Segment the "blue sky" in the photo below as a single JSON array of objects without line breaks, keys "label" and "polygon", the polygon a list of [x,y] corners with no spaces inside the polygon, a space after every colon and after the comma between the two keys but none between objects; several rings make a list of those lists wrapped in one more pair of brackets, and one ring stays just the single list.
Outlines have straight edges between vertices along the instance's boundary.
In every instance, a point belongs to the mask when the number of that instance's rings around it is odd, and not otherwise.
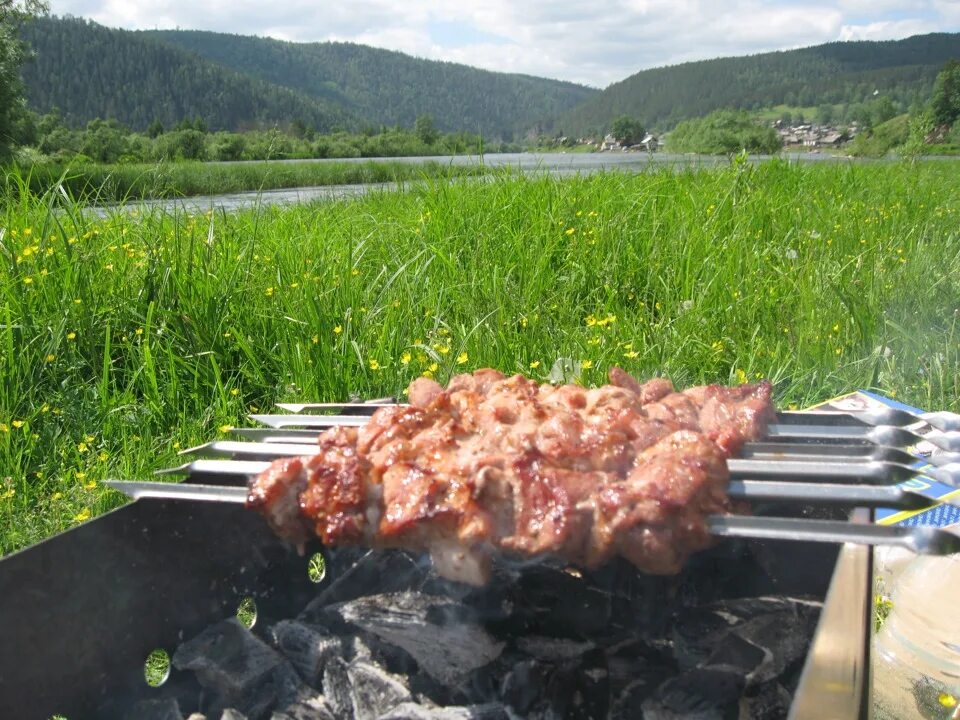
[{"label": "blue sky", "polygon": [[795,48],[839,40],[887,40],[925,33],[960,31],[960,0],[835,0],[831,3],[782,0],[494,0],[405,0],[354,0],[334,2],[295,0],[279,3],[248,0],[50,0],[51,12],[89,18],[108,26],[136,29],[167,28],[199,29],[271,37],[300,42],[335,40],[355,42],[404,52],[419,57],[457,62],[497,71],[525,73],[604,87],[643,69],[699,59]]}]

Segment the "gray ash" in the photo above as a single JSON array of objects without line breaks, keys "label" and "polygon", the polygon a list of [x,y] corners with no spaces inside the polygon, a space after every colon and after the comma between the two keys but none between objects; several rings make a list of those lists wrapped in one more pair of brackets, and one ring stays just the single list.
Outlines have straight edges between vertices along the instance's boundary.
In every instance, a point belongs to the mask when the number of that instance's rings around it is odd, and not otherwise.
[{"label": "gray ash", "polygon": [[[697,557],[676,577],[652,577],[618,561],[594,573],[547,563],[513,566],[502,562],[489,586],[473,589],[437,578],[424,560],[398,551],[363,552],[346,549],[329,555],[327,577],[314,599],[295,618],[261,619],[252,631],[235,620],[226,620],[183,642],[172,658],[179,679],[177,699],[152,700],[131,709],[131,718],[258,720],[479,720],[592,718],[664,720],[785,717],[820,613],[820,597],[799,595],[798,587],[814,591],[804,577],[772,577],[767,547],[729,544]],[[182,692],[192,682],[193,696]]]}]

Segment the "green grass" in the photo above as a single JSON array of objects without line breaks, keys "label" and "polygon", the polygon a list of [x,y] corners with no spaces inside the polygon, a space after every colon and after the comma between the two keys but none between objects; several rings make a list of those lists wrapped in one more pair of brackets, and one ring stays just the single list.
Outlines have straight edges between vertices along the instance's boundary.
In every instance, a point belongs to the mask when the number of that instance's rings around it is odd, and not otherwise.
[{"label": "green grass", "polygon": [[17,190],[0,205],[0,553],[8,553],[122,503],[122,498],[98,484],[103,478],[147,478],[155,469],[175,463],[177,450],[223,435],[248,413],[281,400],[327,400],[400,394],[410,379],[425,372],[445,381],[452,373],[490,366],[543,378],[564,358],[582,383],[601,384],[610,365],[619,364],[638,375],[667,374],[678,384],[771,377],[781,405],[805,405],[854,388],[871,388],[925,408],[960,410],[960,174],[950,161],[864,165],[798,165],[779,160],[754,166],[738,163],[719,169],[595,175],[565,179],[498,174],[487,183],[437,180],[403,193],[379,193],[344,202],[207,214],[119,211],[103,218],[83,213],[57,190],[38,198]]},{"label": "green grass", "polygon": [[15,175],[8,176],[0,192],[9,196],[26,189],[37,196],[58,185],[72,197],[91,202],[110,202],[149,198],[166,198],[296,187],[370,183],[401,182],[426,178],[448,178],[482,174],[486,171],[480,166],[456,166],[433,161],[421,163],[370,160],[362,162],[325,161],[220,163],[189,161],[147,164],[101,164],[85,163],[66,166],[53,163],[38,163],[22,169]]}]

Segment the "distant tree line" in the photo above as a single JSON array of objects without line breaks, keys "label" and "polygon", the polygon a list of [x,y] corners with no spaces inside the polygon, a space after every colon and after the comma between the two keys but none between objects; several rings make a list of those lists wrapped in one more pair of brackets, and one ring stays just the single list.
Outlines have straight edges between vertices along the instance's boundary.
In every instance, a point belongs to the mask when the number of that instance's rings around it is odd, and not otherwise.
[{"label": "distant tree line", "polygon": [[519,150],[517,146],[501,143],[485,146],[481,136],[469,133],[439,133],[429,115],[423,114],[417,118],[412,128],[392,127],[368,128],[358,133],[343,132],[321,133],[296,121],[285,127],[239,133],[223,131],[211,132],[203,118],[184,119],[169,129],[159,120],[152,121],[144,132],[134,132],[114,119],[93,119],[82,129],[69,128],[57,111],[42,116],[28,115],[21,133],[21,141],[31,149],[20,152],[23,158],[34,161],[118,163],[182,160],[223,161],[311,158],[340,158],[436,155]]}]

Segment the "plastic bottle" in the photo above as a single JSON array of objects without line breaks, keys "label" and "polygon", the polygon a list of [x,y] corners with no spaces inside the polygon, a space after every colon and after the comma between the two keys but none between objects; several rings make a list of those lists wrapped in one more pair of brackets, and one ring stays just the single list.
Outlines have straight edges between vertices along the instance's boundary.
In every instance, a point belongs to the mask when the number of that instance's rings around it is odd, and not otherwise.
[{"label": "plastic bottle", "polygon": [[918,556],[905,567],[894,582],[892,593],[892,609],[875,637],[873,673],[874,704],[876,719],[926,718],[933,720],[960,720],[960,555],[948,556]]}]

